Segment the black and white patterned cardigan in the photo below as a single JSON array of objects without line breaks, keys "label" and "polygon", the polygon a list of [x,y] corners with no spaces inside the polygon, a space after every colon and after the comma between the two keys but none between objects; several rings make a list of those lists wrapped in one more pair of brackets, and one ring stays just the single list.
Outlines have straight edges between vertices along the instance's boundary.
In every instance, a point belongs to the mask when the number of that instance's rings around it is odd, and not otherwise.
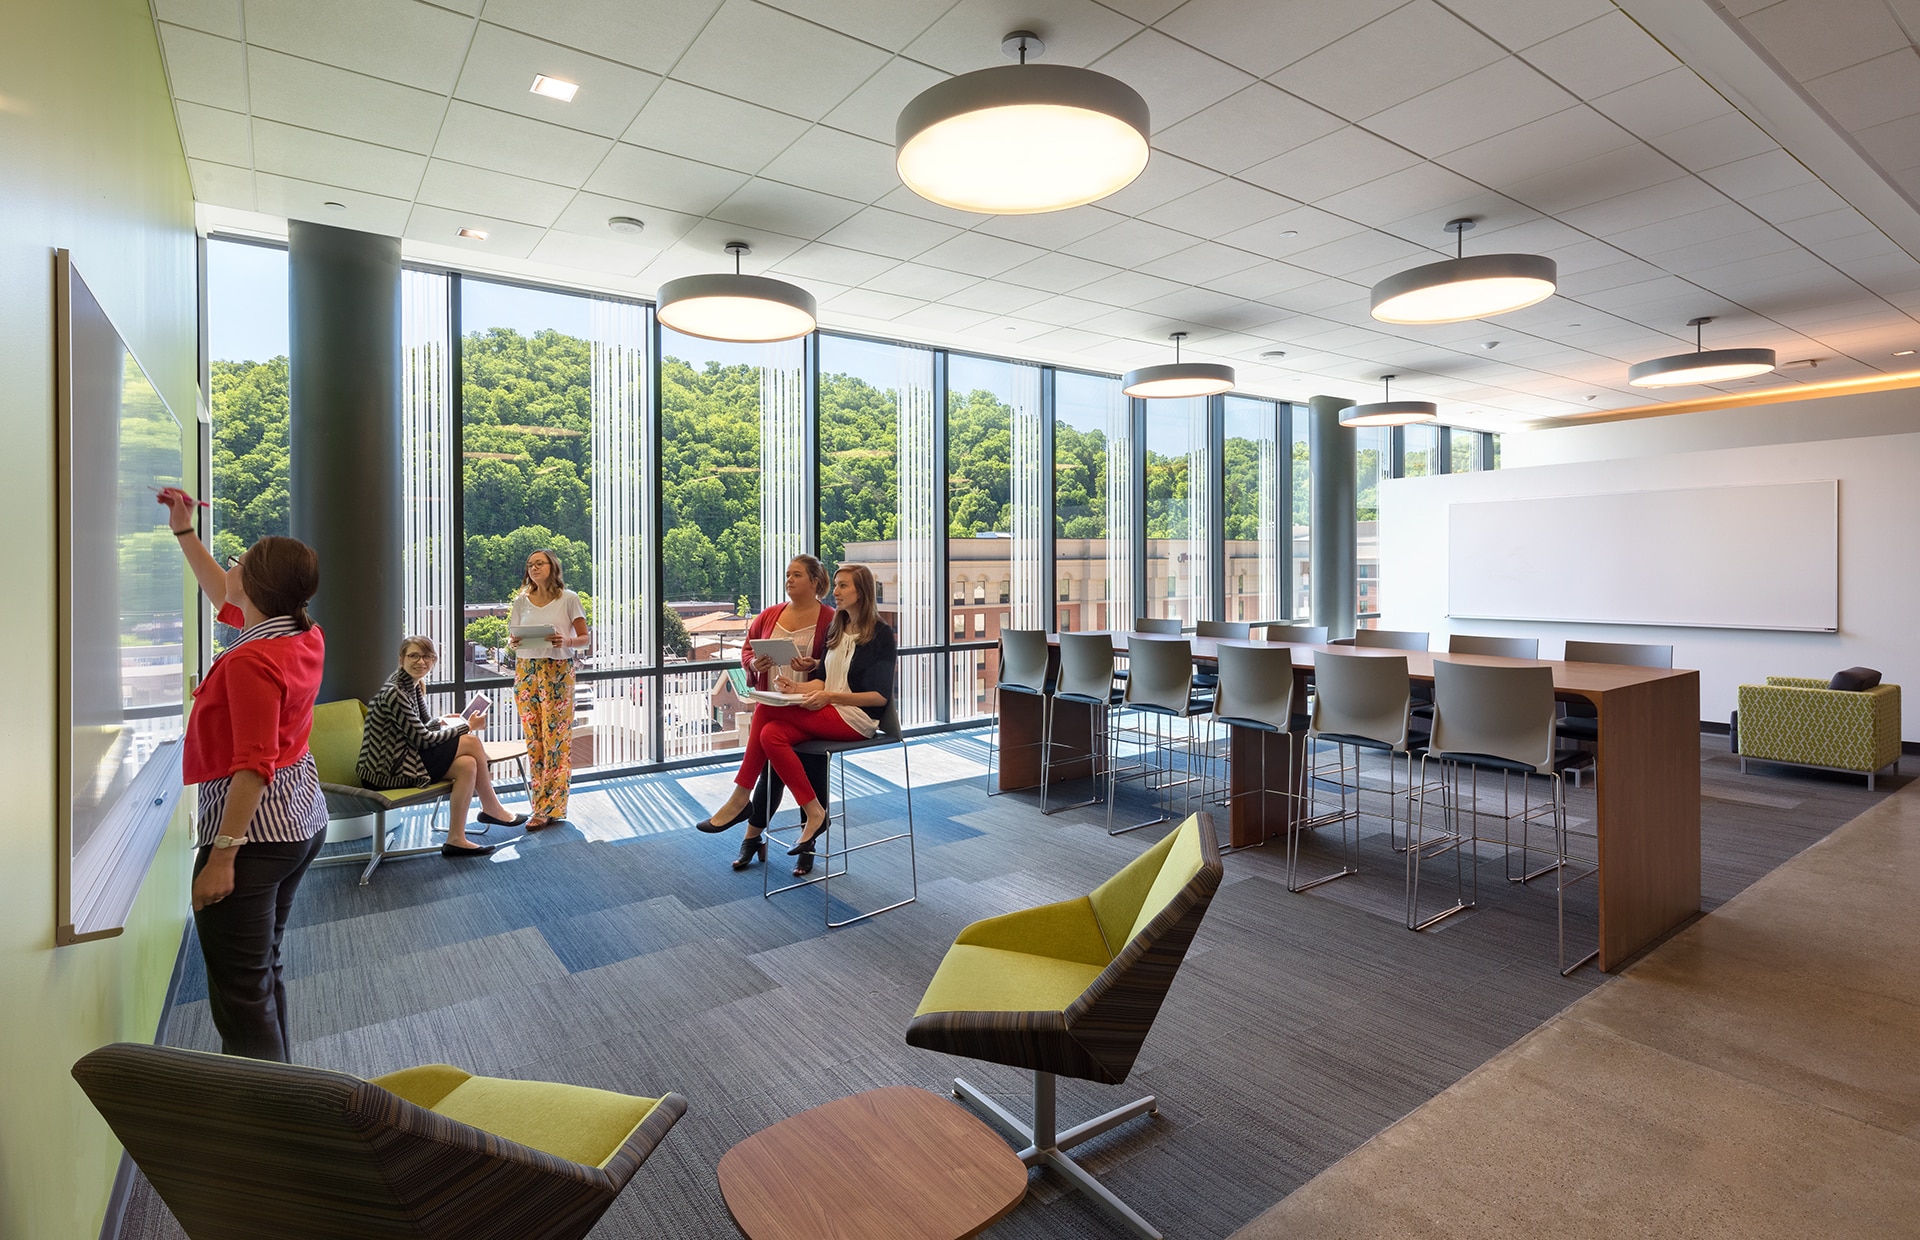
[{"label": "black and white patterned cardigan", "polygon": [[417,681],[402,668],[393,674],[370,702],[355,772],[364,787],[378,789],[427,786],[431,781],[422,757],[423,751],[470,730],[464,722],[448,724],[429,716]]}]

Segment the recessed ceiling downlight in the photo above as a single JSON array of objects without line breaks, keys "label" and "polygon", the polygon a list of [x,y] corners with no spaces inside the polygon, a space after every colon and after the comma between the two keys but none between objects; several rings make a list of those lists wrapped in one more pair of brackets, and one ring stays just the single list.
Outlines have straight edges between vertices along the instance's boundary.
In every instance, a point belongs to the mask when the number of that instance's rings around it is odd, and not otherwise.
[{"label": "recessed ceiling downlight", "polygon": [[571,102],[579,89],[579,84],[537,73],[529,91],[562,102]]},{"label": "recessed ceiling downlight", "polygon": [[656,316],[661,324],[683,334],[707,339],[743,343],[765,343],[797,338],[815,329],[818,309],[812,295],[790,283],[766,277],[741,274],[738,260],[752,249],[747,243],[734,241],[724,247],[735,258],[736,272],[687,276],[664,283],[658,291]]},{"label": "recessed ceiling downlight", "polygon": [[644,231],[645,225],[644,221],[635,217],[623,215],[614,215],[607,220],[607,225],[610,230],[618,234],[627,235],[637,235]]},{"label": "recessed ceiling downlight", "polygon": [[1382,375],[1384,400],[1377,402],[1356,404],[1340,410],[1340,425],[1348,427],[1389,427],[1437,421],[1437,406],[1430,402],[1418,401],[1395,401],[1390,398],[1390,385],[1396,375]]},{"label": "recessed ceiling downlight", "polygon": [[1008,34],[1002,49],[1019,56],[1019,65],[995,67],[953,77],[919,94],[901,111],[896,126],[896,166],[903,183],[927,200],[960,210],[999,215],[1028,214],[1060,210],[1097,201],[1133,182],[1148,162],[1149,108],[1138,92],[1110,76],[1074,66],[1027,64],[1027,56],[1044,50],[1044,43],[1029,31]]},{"label": "recessed ceiling downlight", "polygon": [[1557,287],[1557,265],[1545,256],[1520,254],[1463,255],[1461,237],[1475,225],[1473,219],[1453,219],[1445,227],[1456,236],[1456,258],[1405,270],[1373,286],[1370,311],[1376,320],[1397,324],[1436,325],[1489,317],[1532,306],[1552,295]]},{"label": "recessed ceiling downlight", "polygon": [[1176,345],[1176,362],[1144,367],[1127,372],[1123,378],[1123,393],[1130,397],[1149,399],[1187,398],[1213,395],[1231,390],[1235,383],[1235,372],[1228,365],[1209,363],[1183,363],[1178,360],[1180,343],[1189,334],[1180,330],[1169,335]]},{"label": "recessed ceiling downlight", "polygon": [[1631,385],[1643,387],[1660,387],[1711,384],[1760,375],[1773,371],[1777,364],[1775,350],[1758,348],[1703,350],[1701,327],[1714,320],[1709,316],[1691,319],[1688,324],[1696,328],[1696,349],[1694,353],[1672,355],[1649,360],[1630,366],[1628,380]]}]

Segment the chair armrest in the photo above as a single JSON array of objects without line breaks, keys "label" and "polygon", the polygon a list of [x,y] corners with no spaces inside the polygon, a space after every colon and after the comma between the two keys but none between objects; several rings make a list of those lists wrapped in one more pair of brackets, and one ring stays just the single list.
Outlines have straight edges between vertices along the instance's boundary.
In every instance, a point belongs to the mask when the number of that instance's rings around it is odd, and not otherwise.
[{"label": "chair armrest", "polygon": [[1029,908],[971,923],[960,931],[953,944],[986,947],[1104,967],[1113,959],[1106,945],[1090,900],[1084,897]]},{"label": "chair armrest", "polygon": [[1770,676],[1765,679],[1768,687],[1776,687],[1827,690],[1830,682],[1814,678],[1774,676]]}]

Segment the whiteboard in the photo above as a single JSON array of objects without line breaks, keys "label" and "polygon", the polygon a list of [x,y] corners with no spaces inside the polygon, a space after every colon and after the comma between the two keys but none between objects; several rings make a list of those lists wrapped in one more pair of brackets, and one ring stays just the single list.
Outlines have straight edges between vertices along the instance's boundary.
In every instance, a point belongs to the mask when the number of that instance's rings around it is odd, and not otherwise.
[{"label": "whiteboard", "polygon": [[1449,505],[1448,610],[1450,617],[1805,631],[1838,631],[1838,481],[1829,479],[1776,484],[1566,496]]}]

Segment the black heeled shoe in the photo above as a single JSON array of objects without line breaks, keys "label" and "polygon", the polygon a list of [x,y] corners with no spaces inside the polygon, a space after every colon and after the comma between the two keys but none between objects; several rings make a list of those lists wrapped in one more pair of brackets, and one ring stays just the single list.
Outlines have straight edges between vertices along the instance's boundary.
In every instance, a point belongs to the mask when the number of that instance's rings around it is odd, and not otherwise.
[{"label": "black heeled shoe", "polygon": [[750,799],[749,803],[725,823],[716,823],[712,821],[711,815],[706,819],[699,820],[694,825],[697,830],[706,833],[721,833],[744,821],[750,816],[752,809],[752,804]]},{"label": "black heeled shoe", "polygon": [[815,844],[827,833],[830,823],[830,819],[825,819],[817,832],[810,836],[805,836],[787,850],[787,855],[792,856],[810,855],[814,852]]},{"label": "black heeled shoe", "polygon": [[741,871],[749,868],[756,856],[763,863],[767,860],[768,846],[764,833],[758,836],[748,836],[743,841],[739,855],[732,863],[732,870]]}]

